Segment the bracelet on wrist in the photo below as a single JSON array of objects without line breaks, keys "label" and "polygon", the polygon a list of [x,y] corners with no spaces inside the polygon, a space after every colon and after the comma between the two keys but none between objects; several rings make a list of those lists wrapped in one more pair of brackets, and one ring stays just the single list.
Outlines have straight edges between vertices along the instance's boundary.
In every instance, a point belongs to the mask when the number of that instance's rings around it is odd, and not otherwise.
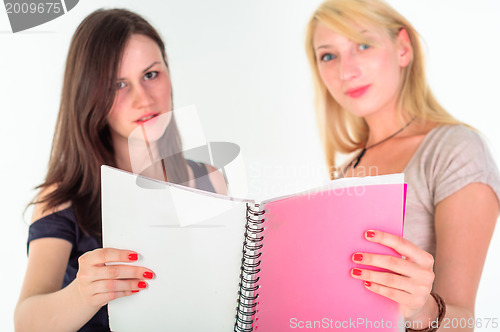
[{"label": "bracelet on wrist", "polygon": [[432,322],[429,323],[431,323],[428,328],[420,329],[413,329],[408,327],[406,328],[406,332],[434,332],[438,330],[440,325],[444,318],[446,313],[446,304],[442,297],[437,294],[438,293],[431,292],[430,294],[434,298],[436,302],[438,307],[438,311],[437,326],[433,326]]}]

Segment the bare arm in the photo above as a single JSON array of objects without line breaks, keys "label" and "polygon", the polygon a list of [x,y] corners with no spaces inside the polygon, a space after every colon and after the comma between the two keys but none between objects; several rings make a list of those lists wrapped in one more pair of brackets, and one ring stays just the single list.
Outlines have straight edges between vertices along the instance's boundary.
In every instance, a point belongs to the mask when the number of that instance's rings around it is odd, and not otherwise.
[{"label": "bare arm", "polygon": [[144,279],[153,279],[154,273],[150,270],[140,266],[122,265],[105,265],[110,262],[132,262],[137,260],[137,254],[131,251],[108,248],[92,250],[79,257],[79,268],[76,279],[66,287],[61,289],[64,272],[71,247],[68,241],[51,238],[45,238],[32,241],[27,271],[20,298],[15,311],[15,323],[17,331],[74,331],[80,328],[104,305],[117,298],[130,295],[148,286]]},{"label": "bare arm", "polygon": [[[450,322],[454,318],[473,318],[476,294],[488,248],[499,212],[499,204],[496,196],[489,186],[478,183],[473,183],[460,190],[442,201],[437,205],[435,218],[437,247],[435,263],[435,274],[434,291],[442,296],[447,304],[447,312],[446,317]],[[440,330],[451,330],[449,325],[446,329],[440,328]]]},{"label": "bare arm", "polygon": [[[435,277],[433,291],[440,295],[446,302],[446,315],[438,331],[474,331],[474,310],[476,294],[488,248],[499,212],[498,200],[490,187],[479,183],[474,183],[467,186],[440,202],[436,208],[435,220],[437,249],[434,269]],[[421,321],[424,327],[428,325],[429,320],[435,320],[437,316],[437,305],[431,296],[422,308],[415,321]],[[466,328],[459,328],[464,320],[468,322]]]},{"label": "bare arm", "polygon": [[226,183],[223,174],[212,166],[206,164],[207,170],[209,174],[209,178],[217,194],[227,195],[228,192]]},{"label": "bare arm", "polygon": [[100,308],[90,306],[84,303],[74,282],[62,289],[63,278],[72,247],[71,243],[65,240],[54,238],[41,238],[31,242],[27,270],[18,303],[15,310],[15,323],[16,331],[74,331],[80,329]]},{"label": "bare arm", "polygon": [[[147,285],[143,279],[151,279],[154,275],[152,271],[143,267],[126,265],[118,265],[106,266],[107,262],[132,262],[137,260],[137,255],[131,251],[107,248],[90,251],[79,257],[79,269],[75,280],[61,290],[63,280],[72,248],[72,244],[66,240],[51,237],[31,240],[26,274],[14,315],[14,320],[16,331],[74,331],[79,329],[88,322],[103,305],[116,298],[131,295]],[[43,211],[41,204],[35,205],[34,220],[41,218],[45,214],[51,213],[56,211]]]}]

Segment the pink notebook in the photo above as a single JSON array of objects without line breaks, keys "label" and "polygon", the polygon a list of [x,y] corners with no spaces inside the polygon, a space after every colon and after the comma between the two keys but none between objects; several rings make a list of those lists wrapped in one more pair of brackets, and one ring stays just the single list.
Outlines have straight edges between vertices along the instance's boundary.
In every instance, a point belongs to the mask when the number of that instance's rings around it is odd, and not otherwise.
[{"label": "pink notebook", "polygon": [[[251,279],[242,289],[255,290],[247,296],[253,302],[241,301],[239,323],[251,322],[252,331],[290,331],[302,328],[310,330],[337,329],[364,331],[383,330],[396,332],[399,316],[397,303],[365,289],[363,281],[352,278],[350,274],[351,269],[357,266],[351,259],[353,252],[369,252],[398,256],[395,251],[387,247],[367,241],[364,237],[364,232],[370,229],[379,230],[402,236],[406,190],[405,184],[370,185],[338,189],[289,197],[268,202],[249,210],[249,220],[257,231],[254,240],[249,241],[253,260],[248,260],[245,279]],[[240,329],[244,330],[248,325],[241,324]]]},{"label": "pink notebook", "polygon": [[276,332],[300,329],[317,330],[328,328],[341,328],[362,331],[377,329],[395,330],[398,318],[398,306],[390,300],[364,289],[363,282],[350,277],[350,270],[357,265],[350,260],[353,253],[359,251],[397,255],[386,247],[366,241],[363,235],[367,229],[383,230],[398,235],[402,235],[405,197],[404,176],[400,174],[372,177],[339,179],[310,191],[258,202],[215,194],[143,177],[109,167],[103,166],[101,170],[102,184],[103,246],[136,250],[140,255],[140,261],[133,263],[153,269],[156,278],[148,281],[148,288],[136,294],[112,301],[107,305],[111,329],[119,332],[148,331],[261,331]]}]

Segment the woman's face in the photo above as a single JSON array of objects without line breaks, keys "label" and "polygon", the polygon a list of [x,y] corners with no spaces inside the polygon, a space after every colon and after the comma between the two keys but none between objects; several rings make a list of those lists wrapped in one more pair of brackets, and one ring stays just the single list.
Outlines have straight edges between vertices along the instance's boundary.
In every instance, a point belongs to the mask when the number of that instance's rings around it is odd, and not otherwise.
[{"label": "woman's face", "polygon": [[119,69],[119,74],[116,84],[118,85],[117,92],[113,107],[107,117],[110,126],[112,138],[115,144],[120,138],[127,140],[131,132],[140,125],[150,126],[156,121],[158,116],[171,111],[171,86],[169,74],[158,45],[151,39],[143,35],[135,34],[130,39],[126,45]]},{"label": "woman's face", "polygon": [[411,59],[411,46],[406,30],[401,30],[395,42],[382,30],[366,28],[361,28],[360,32],[370,41],[370,45],[357,43],[340,34],[335,32],[322,23],[318,23],[313,38],[318,69],[322,80],[332,96],[343,108],[357,116],[364,117],[380,112],[388,112],[395,111],[400,85],[402,69],[408,65]]}]

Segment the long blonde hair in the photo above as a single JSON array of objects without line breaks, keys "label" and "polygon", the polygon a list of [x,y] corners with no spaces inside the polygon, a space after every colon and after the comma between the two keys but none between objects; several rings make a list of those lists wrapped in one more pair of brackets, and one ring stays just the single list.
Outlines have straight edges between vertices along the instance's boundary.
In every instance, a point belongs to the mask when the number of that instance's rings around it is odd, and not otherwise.
[{"label": "long blonde hair", "polygon": [[[307,26],[306,35],[306,52],[312,72],[315,93],[316,115],[327,164],[329,170],[334,170],[337,153],[350,153],[364,147],[368,138],[369,129],[364,119],[353,115],[341,107],[328,91],[320,76],[313,42],[313,38],[317,24],[321,22],[337,33],[341,34],[354,41],[361,43],[367,43],[353,24],[362,25],[369,25],[383,28],[394,41],[402,28],[408,32],[413,51],[413,57],[408,66],[404,67],[401,87],[398,100],[398,110],[401,119],[415,117],[425,121],[435,122],[441,125],[461,123],[450,115],[438,102],[428,86],[425,74],[424,56],[418,34],[411,24],[400,14],[382,0],[326,0],[319,7],[312,16]],[[330,171],[330,177],[334,179],[334,174]]]}]

